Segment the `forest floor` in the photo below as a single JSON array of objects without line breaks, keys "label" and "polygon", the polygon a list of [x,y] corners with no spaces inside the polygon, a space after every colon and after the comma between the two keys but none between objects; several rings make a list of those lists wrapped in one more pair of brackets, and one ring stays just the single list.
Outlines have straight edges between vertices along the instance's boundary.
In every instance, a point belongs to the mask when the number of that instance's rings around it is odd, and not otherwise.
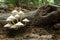
[{"label": "forest floor", "polygon": [[[55,31],[51,29],[47,28],[49,29],[37,27],[32,26],[34,27],[30,28],[32,27],[28,27],[27,29],[21,29],[25,31],[22,31],[18,30],[21,31],[17,34],[15,34],[15,37],[9,37],[13,34],[7,34],[7,31],[6,33],[4,29],[0,24],[0,40],[60,40],[60,30],[55,30]],[[42,35],[53,35],[53,38],[49,39],[44,39],[40,36]],[[4,10],[0,10],[0,13],[4,13],[2,14],[7,13],[8,13],[14,9],[9,9],[11,10],[7,9],[7,11],[5,8]],[[30,10],[23,9],[25,10],[22,11],[27,12],[32,11]],[[17,8],[17,10],[18,10],[18,9]],[[8,12],[8,10],[9,10],[9,11]],[[15,30],[15,32],[16,32],[16,31]]]}]

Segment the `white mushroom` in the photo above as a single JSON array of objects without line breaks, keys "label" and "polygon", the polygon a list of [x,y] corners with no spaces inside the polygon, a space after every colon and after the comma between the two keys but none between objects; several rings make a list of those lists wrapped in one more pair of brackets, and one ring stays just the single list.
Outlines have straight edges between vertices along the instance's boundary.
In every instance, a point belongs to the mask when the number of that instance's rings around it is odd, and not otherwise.
[{"label": "white mushroom", "polygon": [[11,27],[13,25],[11,24],[7,23],[9,24],[4,25],[4,27]]},{"label": "white mushroom", "polygon": [[21,15],[25,13],[23,11],[19,11],[20,16]]},{"label": "white mushroom", "polygon": [[13,10],[12,13],[12,15],[15,15],[19,12],[17,10]]},{"label": "white mushroom", "polygon": [[29,21],[26,17],[23,21],[24,22],[29,22],[30,20]]},{"label": "white mushroom", "polygon": [[20,15],[16,14],[15,17],[18,23],[18,19],[20,18]]},{"label": "white mushroom", "polygon": [[19,26],[24,26],[24,24],[20,22],[19,22],[15,24]]},{"label": "white mushroom", "polygon": [[27,22],[30,22],[30,20],[29,20],[26,18],[22,21],[25,22],[25,26]]},{"label": "white mushroom", "polygon": [[16,19],[15,17],[11,15],[12,16],[8,17],[6,21],[8,22],[13,22],[13,23],[14,25],[15,23],[13,21]]},{"label": "white mushroom", "polygon": [[15,29],[19,27],[15,25],[14,25],[9,28],[11,28]]},{"label": "white mushroom", "polygon": [[15,25],[11,26],[11,28],[15,28],[16,29],[22,26],[24,26],[24,24],[20,22],[16,23]]},{"label": "white mushroom", "polygon": [[19,11],[19,13],[18,13],[20,16],[20,22],[23,16],[24,16],[24,12],[23,11]]}]

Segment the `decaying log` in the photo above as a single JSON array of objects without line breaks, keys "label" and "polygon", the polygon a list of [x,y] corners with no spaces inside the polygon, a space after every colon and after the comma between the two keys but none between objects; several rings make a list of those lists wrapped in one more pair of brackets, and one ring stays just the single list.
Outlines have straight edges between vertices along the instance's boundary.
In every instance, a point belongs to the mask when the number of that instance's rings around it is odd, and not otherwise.
[{"label": "decaying log", "polygon": [[[22,16],[23,17],[22,20],[25,18],[29,19],[30,21],[31,22],[27,23],[26,27],[23,28],[22,26],[19,30],[18,28],[18,30],[6,28],[6,30],[4,27],[4,30],[8,33],[5,33],[9,36],[13,37],[17,34],[23,33],[22,34],[27,30],[35,27],[43,27],[44,29],[44,26],[47,31],[48,29],[50,33],[50,30],[53,30],[53,28],[56,29],[57,28],[58,29],[59,28],[60,30],[60,7],[52,6],[53,5],[48,5],[46,6],[41,7],[34,11],[31,11],[27,13],[26,12],[24,17]],[[0,14],[0,26],[2,27],[7,23],[6,20],[11,14],[7,14],[9,13],[5,14]],[[52,8],[51,9],[51,7],[52,7]],[[55,31],[56,30],[54,30],[54,31]],[[51,27],[52,27],[52,28],[51,28]]]},{"label": "decaying log", "polygon": [[39,8],[39,12],[41,15],[45,15],[54,11],[60,10],[60,6],[54,5],[45,5]]},{"label": "decaying log", "polygon": [[[33,19],[35,19],[32,21],[32,25],[37,25],[37,26],[44,25],[45,26],[45,25],[52,25],[56,23],[59,23],[60,21],[59,20],[60,20],[60,7],[59,6],[55,6],[55,5],[47,5],[47,6],[40,7],[36,12],[33,12],[33,13],[32,12],[30,14],[32,14],[32,16],[30,18],[33,16],[35,17]],[[34,13],[35,15],[33,15]],[[28,16],[27,16],[28,17]],[[35,20],[35,21],[34,21]],[[30,24],[31,24],[31,23]]]},{"label": "decaying log", "polygon": [[2,14],[1,12],[0,16],[0,20],[6,20],[7,18],[8,17],[12,14],[6,13],[7,14]]},{"label": "decaying log", "polygon": [[39,25],[48,25],[58,23],[60,22],[60,11],[55,11],[45,16],[40,16],[39,18],[39,16],[35,19],[37,19],[37,22],[33,22],[33,24],[36,23],[35,26],[38,22]]},{"label": "decaying log", "polygon": [[7,17],[8,17],[12,14],[0,14],[0,25],[3,26],[7,23],[6,22]]},{"label": "decaying log", "polygon": [[[43,26],[48,25],[52,25],[56,23],[59,23],[60,21],[60,7],[56,6],[48,5],[46,7],[46,5],[42,7],[41,7],[34,11],[29,12],[25,14],[24,18],[27,18],[32,21],[30,23],[33,25],[37,25],[38,26],[45,25]],[[11,15],[12,14],[0,14],[0,20],[7,20],[6,19],[7,17]],[[6,21],[3,22],[1,21],[0,23],[1,25],[1,22],[4,24]],[[34,22],[34,20],[35,20],[35,21]]]}]

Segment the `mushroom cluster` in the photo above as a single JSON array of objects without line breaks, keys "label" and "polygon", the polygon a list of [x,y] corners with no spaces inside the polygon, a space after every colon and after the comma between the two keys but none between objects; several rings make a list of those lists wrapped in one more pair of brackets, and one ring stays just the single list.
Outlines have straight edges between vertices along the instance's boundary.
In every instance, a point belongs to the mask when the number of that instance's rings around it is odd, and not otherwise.
[{"label": "mushroom cluster", "polygon": [[[26,25],[27,21],[28,22],[30,21],[26,18],[22,20],[22,15],[23,17],[25,13],[23,11],[19,11],[19,13],[17,10],[13,10],[11,16],[9,16],[6,20],[7,24],[3,26],[6,28],[6,27],[9,28],[17,29]],[[22,21],[26,24],[24,24],[20,21]],[[13,21],[18,21],[16,23]]]}]

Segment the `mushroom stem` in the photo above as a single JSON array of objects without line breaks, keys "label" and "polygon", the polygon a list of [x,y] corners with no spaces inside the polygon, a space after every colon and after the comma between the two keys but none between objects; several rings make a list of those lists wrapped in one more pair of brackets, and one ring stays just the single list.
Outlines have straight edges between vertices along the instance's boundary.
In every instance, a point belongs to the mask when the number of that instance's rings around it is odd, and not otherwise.
[{"label": "mushroom stem", "polygon": [[16,19],[17,21],[18,23],[18,19]]},{"label": "mushroom stem", "polygon": [[15,24],[13,21],[11,22],[14,24]]},{"label": "mushroom stem", "polygon": [[20,15],[18,14],[16,14],[15,17],[18,23],[18,18],[20,21],[19,17],[20,19]]},{"label": "mushroom stem", "polygon": [[20,22],[22,18],[20,14]]},{"label": "mushroom stem", "polygon": [[28,22],[25,22],[25,27],[27,23]]}]

